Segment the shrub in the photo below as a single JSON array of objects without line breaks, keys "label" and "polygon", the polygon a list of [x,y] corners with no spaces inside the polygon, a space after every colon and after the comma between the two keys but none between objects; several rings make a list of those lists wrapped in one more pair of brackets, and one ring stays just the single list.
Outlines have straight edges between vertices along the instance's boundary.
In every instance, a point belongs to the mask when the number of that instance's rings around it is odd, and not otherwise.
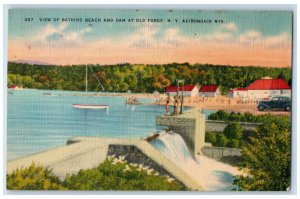
[{"label": "shrub", "polygon": [[216,137],[216,145],[220,147],[226,147],[226,146],[228,142],[228,140],[224,134],[218,134]]},{"label": "shrub", "polygon": [[242,138],[244,129],[243,129],[239,123],[230,123],[232,124],[227,125],[224,130],[223,132],[225,136],[229,139],[240,139]]},{"label": "shrub", "polygon": [[229,139],[227,145],[226,146],[230,148],[240,148],[241,144],[240,140],[236,139]]},{"label": "shrub", "polygon": [[169,177],[164,176],[160,176],[155,172],[150,169],[143,170],[136,166],[130,166],[126,163],[118,163],[107,160],[104,163],[100,164],[97,168],[85,170],[81,170],[78,174],[67,176],[63,183],[65,187],[70,190],[187,190],[184,186],[177,183],[176,181]]},{"label": "shrub", "polygon": [[215,145],[217,140],[217,133],[215,132],[207,132],[205,135],[205,142],[213,143],[211,144],[214,145]]},{"label": "shrub", "polygon": [[147,168],[141,165],[133,164],[129,164],[124,161],[116,162],[115,160],[119,161],[119,159],[111,159],[106,160],[97,167],[92,169],[85,170],[81,170],[76,174],[68,175],[62,183],[57,176],[53,175],[52,171],[47,168],[33,164],[26,168],[19,169],[7,176],[7,189],[12,190],[188,190],[185,186],[179,183],[171,177],[167,176],[162,176],[157,173],[153,169]]},{"label": "shrub", "polygon": [[61,190],[65,189],[61,186],[61,183],[58,177],[57,177],[53,174],[51,169],[45,168],[41,166],[37,166],[33,163],[27,168],[19,169],[15,171],[11,174],[7,176],[7,189],[10,190]]}]

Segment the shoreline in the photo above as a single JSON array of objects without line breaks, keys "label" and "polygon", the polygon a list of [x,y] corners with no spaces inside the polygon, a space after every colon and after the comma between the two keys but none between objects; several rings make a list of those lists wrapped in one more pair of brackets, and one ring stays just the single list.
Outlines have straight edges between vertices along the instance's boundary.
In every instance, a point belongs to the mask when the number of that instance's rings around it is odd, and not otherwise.
[{"label": "shoreline", "polygon": [[[208,97],[201,97],[198,96],[194,97],[184,97],[184,102],[183,106],[187,107],[191,107],[195,108],[199,110],[222,110],[231,112],[235,112],[246,113],[248,112],[254,115],[262,115],[267,114],[281,116],[291,116],[291,112],[281,111],[258,111],[257,107],[257,103],[253,100],[247,100],[243,101],[242,99],[238,98],[232,98],[224,96]],[[149,103],[143,103],[140,105],[154,105],[165,106],[166,96],[165,94],[143,93],[131,93],[99,92],[89,92],[85,93],[85,91],[76,91],[54,90],[48,90],[30,89],[22,88],[24,89],[15,90],[11,89],[7,89],[7,91],[14,91],[35,90],[43,92],[44,91],[43,95],[48,96],[52,96],[51,92],[62,92],[56,96],[90,96],[99,97],[103,96],[114,97],[137,98],[137,101],[139,98],[144,99],[152,99],[156,101]],[[171,101],[170,106],[173,106],[173,97],[171,97]],[[69,93],[62,93],[67,92]]]}]

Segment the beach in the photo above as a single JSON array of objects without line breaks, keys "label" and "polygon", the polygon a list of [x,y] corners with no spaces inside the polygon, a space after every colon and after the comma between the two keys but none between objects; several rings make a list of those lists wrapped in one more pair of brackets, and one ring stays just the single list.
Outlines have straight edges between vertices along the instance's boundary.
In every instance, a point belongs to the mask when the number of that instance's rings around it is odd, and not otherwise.
[{"label": "beach", "polygon": [[[250,113],[254,115],[259,115],[268,114],[273,115],[290,116],[291,112],[281,111],[259,111],[257,108],[257,102],[254,100],[244,100],[241,98],[233,98],[224,96],[208,97],[201,97],[195,96],[197,97],[184,97],[184,102],[183,106],[190,107],[194,107],[200,110],[222,110],[231,112]],[[153,99],[154,103],[147,103],[150,105],[160,105],[165,106],[167,96],[164,94],[139,93],[98,93],[96,94],[90,94],[88,95],[101,96],[116,96],[130,98],[136,98],[138,102],[138,98],[149,99]],[[174,100],[172,96],[170,106],[174,106],[173,105]]]}]

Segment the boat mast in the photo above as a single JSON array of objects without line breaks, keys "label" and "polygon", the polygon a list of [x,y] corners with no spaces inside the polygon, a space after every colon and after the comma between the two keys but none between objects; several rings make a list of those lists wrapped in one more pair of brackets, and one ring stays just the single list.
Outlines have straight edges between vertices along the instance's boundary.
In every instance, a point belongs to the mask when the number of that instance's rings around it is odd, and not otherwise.
[{"label": "boat mast", "polygon": [[87,82],[88,74],[87,76],[88,71],[87,64],[86,66],[86,90],[85,90],[87,93],[88,80]]}]

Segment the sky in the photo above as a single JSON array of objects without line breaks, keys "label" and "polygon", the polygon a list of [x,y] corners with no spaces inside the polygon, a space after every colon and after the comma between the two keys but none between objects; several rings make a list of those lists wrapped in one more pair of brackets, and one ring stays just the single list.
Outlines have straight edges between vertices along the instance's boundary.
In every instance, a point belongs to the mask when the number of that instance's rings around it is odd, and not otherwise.
[{"label": "sky", "polygon": [[[8,61],[18,61],[39,62],[58,65],[85,64],[116,64],[121,63],[144,64],[152,64],[181,63],[185,62],[207,64],[216,64],[240,66],[290,67],[292,58],[292,13],[276,11],[202,11],[158,10],[103,10],[57,9],[13,9],[9,11],[8,48]],[[206,21],[206,23],[190,23],[190,19]],[[40,18],[50,18],[52,21],[45,21]],[[124,19],[126,22],[117,22],[117,19]],[[163,20],[158,22],[148,21],[156,19]],[[212,23],[207,23],[210,19]]]}]

